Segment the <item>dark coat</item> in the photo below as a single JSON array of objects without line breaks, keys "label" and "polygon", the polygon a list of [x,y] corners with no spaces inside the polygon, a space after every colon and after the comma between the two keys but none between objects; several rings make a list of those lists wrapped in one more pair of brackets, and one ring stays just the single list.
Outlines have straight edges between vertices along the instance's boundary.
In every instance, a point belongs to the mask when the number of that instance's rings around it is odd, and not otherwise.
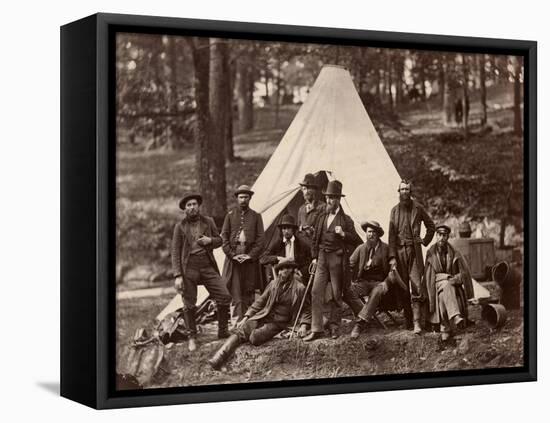
[{"label": "dark coat", "polygon": [[238,242],[239,230],[242,224],[244,233],[246,237],[246,253],[250,256],[252,261],[257,261],[263,249],[265,240],[263,221],[261,215],[252,209],[248,209],[244,216],[242,223],[241,220],[241,210],[237,207],[228,212],[225,217],[221,232],[222,244],[222,248],[224,252],[229,259],[233,259]]},{"label": "dark coat", "polygon": [[326,203],[318,200],[314,200],[313,205],[313,209],[308,212],[306,210],[306,204],[301,205],[298,210],[297,215],[297,224],[301,232],[309,238],[313,238],[316,222],[320,214],[324,213],[326,210]]},{"label": "dark coat", "polygon": [[[311,260],[309,244],[306,242],[302,236],[297,234],[295,237],[294,248],[295,260],[304,278],[308,278],[307,271]],[[285,257],[285,244],[280,233],[271,243],[267,249],[264,252],[260,258],[260,264],[265,265],[274,265],[278,263],[277,257]]]},{"label": "dark coat", "polygon": [[[413,238],[416,259],[420,274],[424,272],[424,263],[422,257],[422,245],[428,246],[433,238],[435,231],[435,224],[421,204],[412,199],[411,222],[411,231]],[[397,250],[400,246],[398,237],[399,215],[399,204],[391,208],[388,234],[389,258],[397,258]],[[420,238],[421,228],[421,223],[424,223],[426,231],[424,238]]]},{"label": "dark coat", "polygon": [[[365,267],[368,260],[368,251],[367,244],[365,243],[357,247],[350,257],[350,263],[352,270],[352,276],[353,280],[361,279],[363,270]],[[389,261],[389,249],[388,245],[380,240],[378,248],[375,251],[372,260],[372,265],[378,267],[382,268],[383,280],[386,278],[390,270]]]},{"label": "dark coat", "polygon": [[[280,283],[279,278],[275,278],[266,288],[263,292],[249,308],[245,314],[250,320],[259,320],[265,318],[270,312],[275,304],[276,296]],[[291,314],[286,320],[285,316],[277,316],[276,320],[281,321],[288,321],[289,325],[293,325],[296,320],[302,300],[306,292],[306,288],[303,284],[299,282],[299,278],[294,278],[290,283],[292,284],[291,289],[292,302],[291,307]],[[308,295],[305,299],[300,318],[300,324],[310,324],[311,320],[311,303]]]},{"label": "dark coat", "polygon": [[[173,235],[171,249],[172,269],[174,277],[180,276],[184,275],[193,240],[187,218],[184,218],[182,221],[175,225]],[[211,244],[203,247],[207,253],[210,261],[219,274],[219,271],[213,253],[213,249],[220,247],[222,244],[222,240],[213,219],[207,216],[199,215],[200,229],[200,234],[210,237],[212,240]]]},{"label": "dark coat", "polygon": [[[356,247],[362,243],[362,241],[355,229],[354,223],[350,216],[345,214],[340,205],[340,209],[334,219],[334,226],[341,226],[345,236],[340,241],[342,251],[343,281],[343,289],[345,292],[346,284],[350,284],[351,278],[351,271],[349,265],[349,258]],[[318,258],[322,233],[326,227],[326,221],[328,214],[326,211],[318,216],[311,253],[313,260]]]},{"label": "dark coat", "polygon": [[464,305],[463,313],[467,318],[467,306],[465,303],[466,300],[474,296],[472,280],[468,265],[462,255],[449,244],[447,245],[447,266],[444,270],[437,252],[437,245],[432,245],[428,250],[426,256],[426,265],[424,275],[425,283],[427,288],[429,304],[429,309],[430,313],[434,313],[437,307],[436,273],[448,273],[457,281],[457,285],[463,288],[458,291],[459,295],[465,297],[462,302]]}]

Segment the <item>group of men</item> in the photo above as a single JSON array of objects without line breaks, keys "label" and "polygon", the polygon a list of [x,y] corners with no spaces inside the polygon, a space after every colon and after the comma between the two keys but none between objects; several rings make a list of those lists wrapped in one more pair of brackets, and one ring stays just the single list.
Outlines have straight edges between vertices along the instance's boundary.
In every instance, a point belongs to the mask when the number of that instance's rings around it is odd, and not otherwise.
[{"label": "group of men", "polygon": [[[288,213],[279,218],[278,233],[266,247],[262,216],[248,206],[254,193],[244,184],[234,192],[238,206],[228,211],[220,234],[212,218],[200,214],[201,194],[189,194],[179,203],[186,216],[175,226],[172,244],[172,260],[176,290],[182,294],[184,317],[189,334],[189,351],[195,350],[197,333],[195,317],[198,284],[203,284],[217,304],[218,338],[229,338],[209,361],[213,369],[219,369],[238,346],[244,342],[259,346],[290,326],[307,343],[328,335],[334,339],[340,337],[343,303],[347,304],[355,316],[351,337],[358,338],[379,310],[403,310],[407,328],[419,333],[428,325],[438,328],[444,341],[467,322],[467,299],[473,297],[471,278],[466,261],[449,243],[450,228],[444,224],[436,226],[424,208],[412,196],[412,184],[404,179],[399,186],[399,203],[391,210],[388,231],[388,245],[381,240],[384,230],[378,222],[372,220],[360,223],[367,236],[364,243],[357,233],[353,220],[342,209],[343,185],[337,180],[330,180],[322,193],[326,202],[318,200],[320,188],[313,174],[307,174],[300,184],[304,199],[296,218]],[[256,300],[255,294],[261,266],[273,268],[274,277]],[[221,246],[226,256],[223,271],[219,272],[212,250]],[[231,335],[228,328],[230,303],[236,323]],[[421,247],[431,243],[435,233],[437,243],[429,248],[424,262]],[[425,226],[425,235],[421,237],[421,225]]]}]

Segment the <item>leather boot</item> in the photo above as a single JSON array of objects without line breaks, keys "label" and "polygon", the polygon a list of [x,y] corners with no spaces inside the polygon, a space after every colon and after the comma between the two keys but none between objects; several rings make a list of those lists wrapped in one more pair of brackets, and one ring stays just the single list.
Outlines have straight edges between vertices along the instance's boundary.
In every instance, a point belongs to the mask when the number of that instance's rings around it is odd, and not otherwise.
[{"label": "leather boot", "polygon": [[350,337],[352,339],[357,339],[360,335],[365,329],[367,323],[361,320],[357,320],[359,321],[356,321],[352,329]]},{"label": "leather boot", "polygon": [[188,338],[188,349],[191,353],[197,349],[196,338],[197,331],[195,315],[195,309],[189,310],[184,310],[183,315],[184,315],[184,319],[187,329],[189,333]]},{"label": "leather boot", "polygon": [[214,370],[219,370],[234,352],[241,343],[241,342],[237,334],[232,334],[225,342],[222,346],[214,355],[208,362]]},{"label": "leather boot", "polygon": [[218,330],[218,339],[223,339],[229,337],[230,334],[228,330],[229,310],[229,305],[219,305],[218,303],[217,308]]},{"label": "leather boot", "polygon": [[421,318],[421,305],[420,303],[416,301],[412,303],[413,319],[413,333],[418,334],[419,334],[423,331],[422,330],[420,322]]}]

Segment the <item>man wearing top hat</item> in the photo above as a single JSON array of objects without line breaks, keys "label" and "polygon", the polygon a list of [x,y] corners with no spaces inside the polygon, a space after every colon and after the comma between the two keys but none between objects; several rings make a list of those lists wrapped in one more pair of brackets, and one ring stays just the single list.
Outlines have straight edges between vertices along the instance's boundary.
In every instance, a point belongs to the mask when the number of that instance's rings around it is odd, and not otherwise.
[{"label": "man wearing top hat", "polygon": [[298,208],[297,221],[299,232],[305,235],[308,242],[310,242],[314,235],[315,224],[319,215],[325,211],[326,205],[324,202],[317,199],[317,195],[319,187],[313,174],[308,173],[300,184],[305,203]]},{"label": "man wearing top hat", "polygon": [[[308,342],[322,337],[324,332],[323,319],[323,305],[325,298],[325,287],[330,283],[330,313],[329,322],[331,335],[333,339],[338,337],[338,330],[341,322],[342,306],[343,297],[350,302],[346,295],[351,293],[350,284],[349,257],[356,247],[362,242],[355,230],[353,220],[343,212],[340,201],[343,196],[341,182],[334,180],[328,183],[326,192],[323,192],[327,201],[326,210],[318,216],[312,247],[312,257],[317,266],[313,282],[312,293],[312,317],[311,332],[304,340]],[[355,296],[355,305],[349,304],[354,312],[362,307],[361,301]]]},{"label": "man wearing top hat", "polygon": [[366,323],[372,318],[380,306],[384,306],[387,310],[397,308],[396,299],[399,288],[406,290],[407,288],[401,279],[390,276],[389,253],[389,246],[380,239],[384,234],[384,230],[377,221],[366,221],[360,225],[366,234],[366,242],[356,248],[350,258],[350,264],[352,272],[352,287],[360,297],[368,296],[368,301],[358,314],[358,319],[352,330],[351,338],[357,338],[366,327]]},{"label": "man wearing top hat", "polygon": [[220,276],[218,268],[212,250],[222,245],[222,241],[213,219],[200,214],[200,207],[202,203],[202,195],[193,193],[186,196],[180,201],[179,206],[184,212],[184,218],[174,226],[171,253],[173,273],[175,278],[175,288],[182,295],[184,319],[189,333],[189,349],[192,351],[196,349],[196,335],[197,331],[195,318],[197,295],[197,285],[203,284],[216,303],[217,307],[218,329],[218,338],[224,338],[229,336],[228,330],[229,308],[231,297],[225,283]]},{"label": "man wearing top hat", "polygon": [[[390,263],[391,268],[397,269],[400,276],[409,289],[402,296],[402,300],[407,327],[417,333],[421,333],[421,315],[426,297],[426,289],[422,277],[424,270],[424,264],[421,245],[428,246],[434,236],[435,226],[432,220],[422,205],[412,198],[412,184],[408,181],[402,180],[398,188],[399,196],[399,203],[391,209],[390,215],[388,239]],[[423,222],[426,230],[425,237],[421,238],[421,226]]]},{"label": "man wearing top hat", "polygon": [[298,269],[302,278],[302,282],[307,284],[309,276],[308,269],[311,261],[310,250],[310,245],[305,241],[303,236],[297,233],[297,227],[293,215],[285,214],[278,225],[279,235],[274,237],[271,243],[260,258],[260,264],[265,265],[275,265],[285,260],[293,260],[297,263]]},{"label": "man wearing top hat", "polygon": [[264,228],[261,215],[250,208],[249,203],[254,192],[246,185],[242,185],[234,192],[238,205],[227,213],[225,217],[221,233],[222,243],[222,248],[226,256],[223,272],[223,276],[228,282],[234,305],[233,316],[240,320],[254,300],[254,294],[256,283],[260,279],[259,257],[264,247]]},{"label": "man wearing top hat", "polygon": [[305,335],[310,319],[310,303],[306,295],[304,285],[295,278],[296,261],[286,260],[274,265],[277,276],[266,288],[259,298],[253,303],[237,326],[235,331],[209,361],[210,365],[217,370],[223,365],[240,344],[247,342],[255,346],[265,343],[282,331],[293,326],[295,322],[300,321],[299,337]]},{"label": "man wearing top hat", "polygon": [[468,319],[467,300],[473,297],[473,285],[468,265],[462,255],[448,243],[451,230],[449,226],[441,224],[436,227],[436,243],[429,248],[426,255],[424,278],[426,283],[429,307],[428,322],[440,326],[441,338],[445,341],[451,337],[453,330],[463,325]]}]

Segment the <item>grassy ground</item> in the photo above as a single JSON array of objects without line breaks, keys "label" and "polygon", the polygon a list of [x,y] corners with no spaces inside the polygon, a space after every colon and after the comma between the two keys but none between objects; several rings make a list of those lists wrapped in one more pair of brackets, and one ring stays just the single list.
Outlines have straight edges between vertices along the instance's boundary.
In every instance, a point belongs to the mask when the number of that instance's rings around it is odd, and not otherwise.
[{"label": "grassy ground", "polygon": [[[344,324],[343,333],[337,340],[324,339],[308,344],[296,339],[291,341],[276,338],[260,347],[254,347],[248,344],[242,345],[221,371],[213,371],[206,362],[221,345],[222,341],[217,340],[215,323],[203,325],[199,338],[200,348],[193,353],[188,352],[186,342],[174,344],[166,350],[160,373],[145,387],[162,387],[304,379],[390,374],[511,367],[521,366],[523,362],[523,321],[520,311],[509,312],[509,318],[504,326],[496,332],[480,319],[478,307],[471,307],[471,314],[477,324],[456,336],[454,344],[442,345],[437,333],[429,333],[419,336],[402,329],[402,319],[396,314],[397,326],[384,317],[388,330],[371,325],[366,333],[357,340],[349,339],[350,323]],[[117,346],[118,372],[124,372],[128,353],[128,342],[136,327],[148,327],[152,318],[164,305],[168,298],[151,298],[147,299],[121,301],[117,309]]]}]

